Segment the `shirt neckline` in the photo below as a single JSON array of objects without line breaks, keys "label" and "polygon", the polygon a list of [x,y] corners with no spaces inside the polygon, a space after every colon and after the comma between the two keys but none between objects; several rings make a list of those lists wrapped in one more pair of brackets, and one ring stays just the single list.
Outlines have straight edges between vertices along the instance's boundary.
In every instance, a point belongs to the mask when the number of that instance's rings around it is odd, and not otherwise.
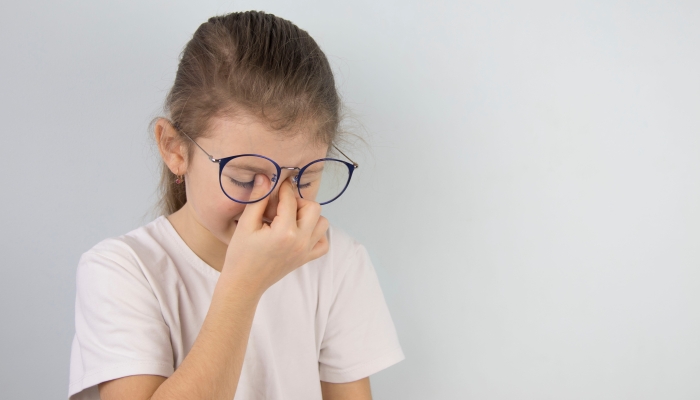
[{"label": "shirt neckline", "polygon": [[195,267],[206,274],[218,279],[221,273],[203,260],[189,247],[172,225],[166,216],[162,215],[157,218],[155,222],[162,227],[165,233],[170,236],[176,247],[177,251]]}]

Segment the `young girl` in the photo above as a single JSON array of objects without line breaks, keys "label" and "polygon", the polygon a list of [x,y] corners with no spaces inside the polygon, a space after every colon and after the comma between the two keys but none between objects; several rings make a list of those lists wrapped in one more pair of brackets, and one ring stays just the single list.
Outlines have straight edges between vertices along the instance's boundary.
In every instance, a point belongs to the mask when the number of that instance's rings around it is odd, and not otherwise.
[{"label": "young girl", "polygon": [[69,399],[138,400],[212,399],[241,400],[266,399],[371,399],[368,376],[402,360],[404,356],[366,248],[320,216],[321,205],[330,203],[345,191],[357,164],[336,152],[340,102],[328,61],[312,38],[290,22],[263,12],[245,12],[216,17],[201,25],[184,49],[174,83],[165,103],[168,117],[155,120],[154,132],[163,161],[163,216],[124,235],[102,241],[82,255],[77,269],[76,332],[71,349]]}]

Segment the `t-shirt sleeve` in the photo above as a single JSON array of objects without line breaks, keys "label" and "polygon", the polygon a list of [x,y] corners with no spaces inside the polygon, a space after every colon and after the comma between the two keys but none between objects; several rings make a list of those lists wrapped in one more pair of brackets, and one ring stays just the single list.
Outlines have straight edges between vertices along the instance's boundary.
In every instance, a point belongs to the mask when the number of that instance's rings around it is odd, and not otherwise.
[{"label": "t-shirt sleeve", "polygon": [[96,384],[129,375],[148,374],[168,377],[175,371],[169,329],[164,320],[158,300],[134,256],[129,254],[124,243],[119,242],[99,251],[93,248],[82,256],[78,265],[76,275],[75,332],[71,351],[69,393],[70,400],[100,399]]},{"label": "t-shirt sleeve", "polygon": [[338,383],[350,382],[361,379],[397,363],[405,358],[398,340],[397,334],[380,286],[377,275],[367,251],[363,245],[355,242],[355,252],[343,262],[348,264],[340,280],[335,296],[330,308],[328,319],[320,349],[319,362],[320,379],[327,382]]}]

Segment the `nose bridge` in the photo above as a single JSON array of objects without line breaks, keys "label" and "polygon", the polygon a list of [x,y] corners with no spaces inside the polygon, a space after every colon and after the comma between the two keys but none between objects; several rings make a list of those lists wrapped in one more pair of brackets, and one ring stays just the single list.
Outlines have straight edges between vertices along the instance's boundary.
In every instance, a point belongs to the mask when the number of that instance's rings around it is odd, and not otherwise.
[{"label": "nose bridge", "polygon": [[283,175],[285,171],[284,170],[290,171],[287,176],[296,176],[299,172],[301,169],[298,167],[280,167],[282,171]]},{"label": "nose bridge", "polygon": [[292,183],[294,183],[293,178],[297,176],[300,168],[296,167],[281,167],[281,174],[278,180],[276,187],[271,195],[277,195],[279,189],[282,182],[287,179],[292,178]]}]

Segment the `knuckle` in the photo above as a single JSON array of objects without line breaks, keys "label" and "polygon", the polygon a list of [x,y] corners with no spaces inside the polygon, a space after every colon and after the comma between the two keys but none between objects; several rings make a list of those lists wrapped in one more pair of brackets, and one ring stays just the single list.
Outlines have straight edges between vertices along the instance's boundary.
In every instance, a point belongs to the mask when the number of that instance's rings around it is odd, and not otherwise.
[{"label": "knuckle", "polygon": [[322,207],[319,203],[314,202],[310,202],[310,207],[312,211],[316,214],[320,214]]},{"label": "knuckle", "polygon": [[329,245],[327,241],[320,241],[319,243],[314,250],[313,254],[314,258],[317,258],[322,256],[328,253],[329,249]]},{"label": "knuckle", "polygon": [[317,221],[318,226],[322,228],[323,230],[327,230],[328,229],[330,224],[329,223],[328,219],[322,216],[320,216],[318,222]]},{"label": "knuckle", "polygon": [[290,244],[295,242],[296,240],[296,232],[293,228],[288,228],[283,230],[280,234],[280,240],[284,243]]},{"label": "knuckle", "polygon": [[329,248],[329,243],[325,236],[323,236],[319,241],[320,247],[324,248],[327,251]]}]

